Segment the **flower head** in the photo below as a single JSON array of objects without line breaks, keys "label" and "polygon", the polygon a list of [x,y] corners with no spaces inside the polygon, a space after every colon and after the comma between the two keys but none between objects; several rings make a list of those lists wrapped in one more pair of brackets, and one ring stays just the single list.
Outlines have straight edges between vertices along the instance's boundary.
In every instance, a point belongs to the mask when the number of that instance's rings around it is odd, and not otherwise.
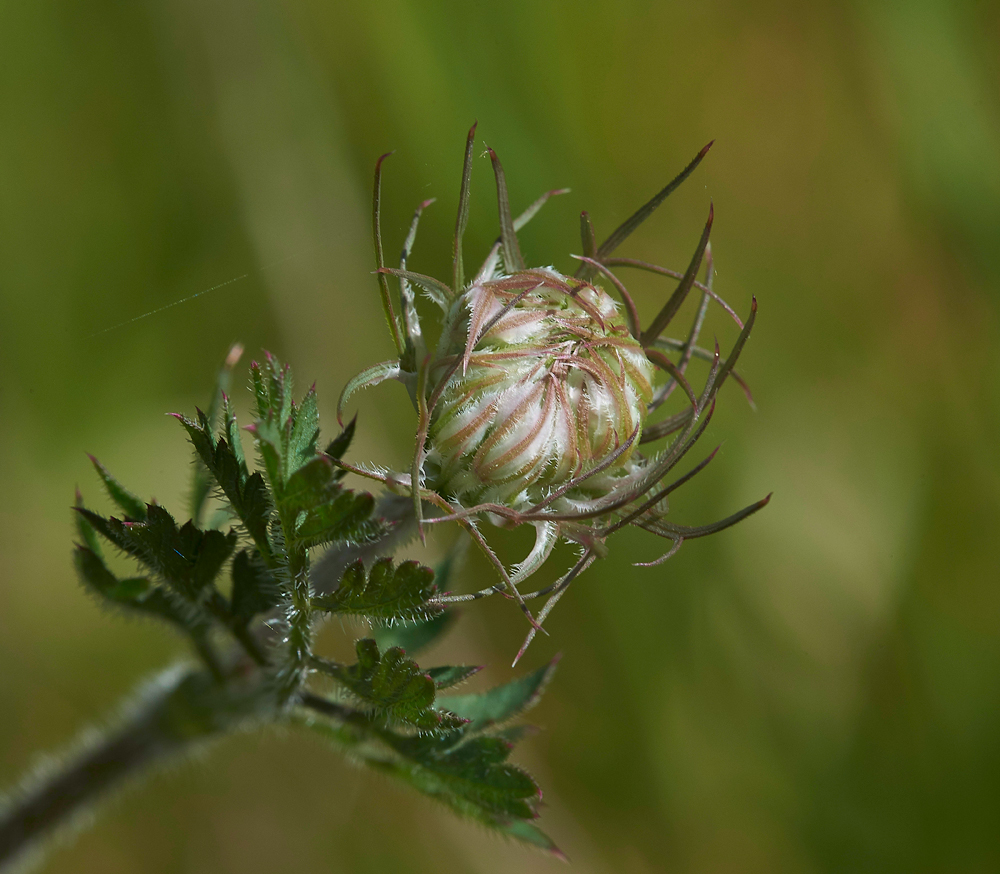
[{"label": "flower head", "polygon": [[[654,368],[620,314],[617,303],[599,286],[546,269],[528,270],[471,284],[463,297],[469,315],[463,348],[456,344],[449,357],[461,356],[461,368],[450,377],[431,416],[424,476],[437,491],[467,506],[490,501],[523,511],[602,462],[611,453],[628,445],[618,456],[616,469],[621,469],[631,456],[652,398]],[[594,482],[587,482],[590,491],[601,490]]]},{"label": "flower head", "polygon": [[[520,251],[516,232],[559,190],[546,193],[515,219],[511,215],[503,168],[492,150],[501,234],[473,279],[465,282],[462,243],[467,217],[475,124],[467,140],[450,284],[406,269],[424,202],[415,214],[398,269],[384,267],[379,217],[382,158],[375,172],[374,237],[383,307],[399,356],[362,372],[344,388],[339,407],[357,390],[393,378],[406,384],[419,416],[414,454],[408,474],[348,468],[411,495],[418,526],[456,521],[470,533],[498,571],[499,583],[472,595],[450,596],[461,601],[503,591],[519,602],[532,625],[525,648],[569,583],[604,552],[607,537],[626,525],[635,525],[672,541],[669,551],[656,564],[672,555],[683,541],[727,528],[764,506],[770,496],[719,522],[694,528],[666,521],[669,494],[705,467],[715,453],[670,483],[667,478],[706,429],[720,388],[730,376],[750,393],[733,368],[754,323],[756,300],[745,323],[713,292],[710,240],[712,210],[688,268],[683,273],[611,254],[701,162],[711,143],[669,184],[597,247],[587,212],[581,215],[583,255],[572,278],[550,267],[528,268]],[[613,268],[639,268],[680,281],[649,327],[642,331],[635,304]],[[508,571],[492,551],[478,528],[482,520],[509,527],[530,523],[536,530],[536,544],[524,561]],[[580,545],[580,559],[554,586],[524,595],[518,586],[545,561],[560,538]],[[714,299],[739,325],[740,335],[727,358],[696,345],[708,307]],[[423,290],[442,312],[440,339],[429,352],[415,305],[415,286]],[[694,288],[702,298],[686,337],[662,336]],[[651,417],[679,386],[688,400],[684,409],[651,422]],[[693,357],[704,358],[710,366],[704,385],[696,392],[685,375]],[[524,602],[545,594],[549,598],[536,618]],[[399,281],[398,315],[388,286],[389,275]],[[645,446],[667,439],[666,444],[648,453]],[[704,282],[696,281],[704,262]]]}]

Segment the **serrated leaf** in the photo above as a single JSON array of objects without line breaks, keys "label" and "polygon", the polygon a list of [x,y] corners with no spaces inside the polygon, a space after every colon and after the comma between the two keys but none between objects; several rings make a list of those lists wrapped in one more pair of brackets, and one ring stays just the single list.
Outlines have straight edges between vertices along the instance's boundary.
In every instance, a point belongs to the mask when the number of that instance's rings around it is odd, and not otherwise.
[{"label": "serrated leaf", "polygon": [[529,820],[537,817],[536,804],[541,792],[534,780],[524,771],[506,761],[512,748],[510,743],[500,738],[475,737],[457,746],[446,736],[405,737],[387,734],[382,738],[393,750],[404,757],[405,762],[389,764],[387,769],[404,778],[421,791],[442,801],[460,813],[471,816],[494,827],[508,824],[513,820]]},{"label": "serrated leaf", "polygon": [[204,612],[180,601],[147,578],[134,578],[120,579],[111,572],[97,554],[85,546],[77,546],[74,553],[74,562],[82,584],[108,601],[135,611],[167,621],[192,634],[201,634],[208,627],[209,619]]},{"label": "serrated leaf", "polygon": [[231,405],[228,397],[224,397],[223,406],[223,419],[224,431],[231,451],[237,463],[238,468],[243,472],[247,471],[237,419]]},{"label": "serrated leaf", "polygon": [[285,534],[290,543],[305,548],[336,540],[365,540],[375,531],[370,519],[375,505],[371,495],[343,489],[338,483],[337,469],[327,456],[315,456],[289,477],[278,499],[279,512],[284,520],[295,520],[289,525],[285,525]]},{"label": "serrated leaf", "polygon": [[[356,428],[357,416],[355,416],[344,428],[340,434],[329,443],[325,450],[325,454],[330,457],[336,459],[341,459],[349,448],[354,436]],[[342,474],[343,470],[338,472]]]},{"label": "serrated leaf", "polygon": [[202,532],[189,522],[179,529],[170,514],[162,507],[152,504],[148,506],[146,521],[141,522],[123,522],[115,518],[106,519],[81,507],[78,511],[94,529],[120,549],[139,561],[155,574],[161,577],[175,590],[189,600],[196,600],[202,591],[212,583],[223,565],[235,548],[237,538],[235,532],[225,534],[216,530]]},{"label": "serrated leaf", "polygon": [[233,615],[238,621],[247,622],[257,615],[277,607],[281,600],[281,594],[279,586],[273,575],[256,552],[252,556],[248,550],[241,550],[235,556],[232,563],[231,572],[232,579],[231,608]]},{"label": "serrated leaf", "polygon": [[329,496],[331,489],[337,488],[333,478],[334,466],[331,460],[324,456],[313,456],[308,462],[302,465],[289,476],[283,487],[279,500],[280,508],[296,512],[313,507],[322,502]]},{"label": "serrated leaf", "polygon": [[[220,405],[228,412],[228,400],[232,371],[242,354],[243,348],[241,344],[233,344],[217,374],[216,382],[207,412],[204,417],[207,426],[206,430],[211,432],[218,417]],[[205,506],[211,491],[213,476],[196,450],[196,455],[190,499],[190,507],[191,517],[195,524],[200,526]]]},{"label": "serrated leaf", "polygon": [[[99,539],[94,528],[82,513],[77,512],[73,514],[75,524],[78,534],[85,545],[94,553],[99,557],[103,557],[103,552],[101,548]],[[85,509],[83,502],[82,496],[77,489],[74,510]]]},{"label": "serrated leaf", "polygon": [[244,460],[235,418],[227,402],[224,408],[226,419],[226,429],[231,441],[221,438],[216,441],[209,428],[208,420],[199,410],[198,422],[176,413],[175,416],[185,429],[198,455],[213,477],[235,513],[267,561],[271,561],[272,552],[268,536],[268,529],[271,513],[270,499],[265,482],[259,472],[249,473]]},{"label": "serrated leaf", "polygon": [[428,668],[426,672],[434,682],[437,689],[449,688],[463,682],[470,677],[482,670],[482,666],[440,666]]},{"label": "serrated leaf", "polygon": [[500,832],[559,855],[558,848],[530,822],[536,818],[541,791],[530,775],[507,761],[514,742],[528,730],[508,729],[491,736],[469,736],[468,728],[420,735],[403,735],[372,721],[363,715],[333,705],[329,708],[314,705],[314,710],[332,717],[330,721],[311,718],[301,720],[310,728],[322,733],[371,767],[400,778],[424,794],[442,802],[461,815],[468,816]]},{"label": "serrated leaf", "polygon": [[97,593],[113,601],[127,603],[139,600],[153,585],[147,578],[136,578],[124,581],[119,580],[106,566],[102,559],[87,546],[77,546],[74,553],[74,561],[82,583]]},{"label": "serrated leaf", "polygon": [[356,642],[357,662],[354,666],[346,666],[318,659],[314,662],[318,668],[341,683],[361,702],[374,713],[390,722],[413,726],[425,730],[453,728],[461,722],[432,708],[436,691],[434,682],[413,659],[408,659],[402,649],[391,648],[381,653],[374,639],[366,638]]},{"label": "serrated leaf", "polygon": [[130,519],[142,520],[146,518],[146,504],[114,478],[104,466],[93,456],[88,456],[101,479],[110,497]]},{"label": "serrated leaf", "polygon": [[429,619],[397,623],[390,626],[377,626],[372,629],[372,635],[383,649],[392,646],[399,646],[411,654],[415,654],[430,645],[450,628],[459,614],[453,609],[447,609]]},{"label": "serrated leaf", "polygon": [[374,499],[369,493],[358,493],[342,490],[334,499],[311,510],[302,512],[296,520],[292,539],[298,546],[309,548],[338,540],[358,542],[368,540],[378,532],[378,525],[371,518],[375,504]]},{"label": "serrated leaf", "polygon": [[253,436],[255,445],[258,451],[276,500],[280,501],[286,478],[286,469],[283,452],[285,435],[280,427],[276,422],[268,420],[259,420],[247,428]]},{"label": "serrated leaf", "polygon": [[271,519],[270,497],[266,484],[260,472],[253,472],[242,487],[239,507],[234,506],[241,520],[257,546],[263,553],[266,547],[266,556],[270,556],[271,552],[267,531]]},{"label": "serrated leaf", "polygon": [[289,436],[288,447],[288,468],[291,475],[303,464],[317,456],[316,443],[319,436],[319,422],[315,386],[312,386],[306,394],[292,417],[292,425]]},{"label": "serrated leaf", "polygon": [[370,572],[366,574],[363,564],[357,562],[346,569],[337,590],[328,595],[314,599],[313,608],[327,612],[363,616],[379,622],[425,618],[443,610],[443,606],[429,602],[436,593],[433,571],[413,561],[403,562],[394,568],[391,558],[382,558],[375,562]]},{"label": "serrated leaf", "polygon": [[470,720],[469,731],[480,731],[493,725],[500,725],[521,714],[536,704],[555,671],[558,661],[558,657],[547,665],[530,674],[484,692],[457,696],[442,696],[437,699],[437,706]]},{"label": "serrated leaf", "polygon": [[290,367],[281,364],[279,360],[269,352],[265,352],[265,363],[262,369],[255,361],[251,366],[255,392],[258,402],[257,413],[259,418],[264,419],[271,418],[278,422],[284,423],[289,421],[291,415],[294,392],[294,385]]},{"label": "serrated leaf", "polygon": [[251,389],[254,396],[257,417],[265,417],[270,406],[270,397],[264,379],[264,374],[258,362],[254,361],[250,364],[251,380]]}]

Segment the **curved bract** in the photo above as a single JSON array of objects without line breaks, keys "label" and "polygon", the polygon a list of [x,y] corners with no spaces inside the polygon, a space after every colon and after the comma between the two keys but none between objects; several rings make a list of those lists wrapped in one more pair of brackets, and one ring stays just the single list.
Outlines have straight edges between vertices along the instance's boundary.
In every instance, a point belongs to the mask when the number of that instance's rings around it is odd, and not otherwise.
[{"label": "curved bract", "polygon": [[[452,284],[405,268],[425,202],[416,210],[398,270],[383,266],[379,215],[382,159],[376,165],[374,229],[382,301],[400,357],[371,369],[349,383],[341,402],[356,390],[392,378],[407,385],[419,416],[411,470],[397,473],[346,467],[411,495],[418,526],[455,521],[465,527],[496,568],[501,582],[474,594],[450,596],[451,600],[466,600],[506,590],[520,604],[533,626],[526,645],[570,582],[606,550],[605,538],[625,525],[635,525],[672,541],[667,558],[686,540],[726,528],[764,506],[770,496],[713,525],[691,527],[667,522],[668,495],[702,469],[714,454],[671,483],[667,478],[706,429],[719,390],[730,374],[746,390],[734,367],[755,320],[756,300],[745,323],[713,292],[710,241],[712,209],[686,272],[676,273],[643,261],[612,257],[613,252],[698,165],[712,144],[707,145],[681,173],[597,247],[588,213],[581,216],[583,254],[576,275],[569,277],[550,267],[529,268],[521,255],[516,233],[556,191],[546,193],[517,218],[512,218],[503,167],[492,149],[501,233],[473,280],[465,282],[462,240],[467,218],[474,124],[467,141],[454,248]],[[677,287],[645,330],[625,285],[611,268],[628,266],[679,279]],[[536,529],[536,546],[511,573],[497,558],[478,529],[481,520],[508,527],[531,523]],[[525,595],[517,586],[545,561],[560,538],[581,545],[578,563],[556,585]],[[727,358],[696,345],[710,301],[717,300],[740,327],[740,335]],[[441,336],[434,351],[428,351],[414,301],[416,288],[422,290],[442,311]],[[663,336],[693,288],[702,297],[685,337]],[[679,386],[688,400],[684,409],[652,422],[651,417]],[[709,359],[709,375],[697,391],[686,378],[692,357]],[[545,594],[550,599],[535,618],[524,601]],[[389,275],[399,279],[398,316],[388,288]],[[667,437],[669,442],[650,453],[646,448]],[[434,515],[424,520],[426,504],[435,507]],[[696,281],[704,262],[704,282]]]}]

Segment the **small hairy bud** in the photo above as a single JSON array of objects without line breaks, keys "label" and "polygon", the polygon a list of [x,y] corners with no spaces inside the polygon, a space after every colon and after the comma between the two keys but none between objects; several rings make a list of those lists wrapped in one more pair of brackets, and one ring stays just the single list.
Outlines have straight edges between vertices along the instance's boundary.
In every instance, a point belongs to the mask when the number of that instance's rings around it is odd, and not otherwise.
[{"label": "small hairy bud", "polygon": [[632,337],[615,301],[599,286],[563,275],[551,269],[525,271],[472,285],[463,296],[468,315],[464,348],[454,348],[452,356],[461,356],[461,368],[447,383],[431,418],[425,471],[428,484],[441,493],[465,503],[498,502],[516,509],[525,509],[545,497],[546,492],[572,481],[628,442],[629,447],[616,461],[619,468],[627,461],[641,431],[652,395],[653,367],[638,341]]}]

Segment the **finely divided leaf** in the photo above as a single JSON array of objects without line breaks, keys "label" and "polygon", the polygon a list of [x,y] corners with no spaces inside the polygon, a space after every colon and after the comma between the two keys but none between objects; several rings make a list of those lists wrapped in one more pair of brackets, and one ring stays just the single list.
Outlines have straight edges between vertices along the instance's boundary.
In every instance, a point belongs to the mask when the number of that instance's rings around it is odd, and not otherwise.
[{"label": "finely divided leaf", "polygon": [[267,533],[271,513],[269,496],[263,478],[259,472],[249,474],[243,455],[235,420],[227,403],[225,408],[226,430],[230,437],[230,441],[220,437],[217,442],[211,432],[207,418],[198,410],[198,422],[179,415],[175,416],[184,427],[199,457],[215,480],[225,497],[262,554],[270,561],[272,552]]},{"label": "finely divided leaf", "polygon": [[399,648],[391,648],[382,653],[374,640],[366,638],[356,642],[358,662],[350,667],[318,659],[314,659],[315,666],[344,685],[353,695],[375,714],[391,723],[397,723],[427,730],[455,728],[463,722],[446,713],[433,709],[436,688],[433,680]]},{"label": "finely divided leaf", "polygon": [[437,591],[433,571],[413,561],[406,561],[393,568],[392,559],[382,558],[375,562],[370,572],[366,574],[364,567],[359,561],[347,568],[336,591],[328,595],[314,599],[313,604],[316,609],[328,612],[363,616],[378,622],[426,618],[442,611],[444,607],[431,601]]},{"label": "finely divided leaf", "polygon": [[201,609],[184,602],[147,578],[141,577],[119,579],[106,566],[101,558],[86,546],[77,546],[74,552],[74,562],[79,576],[84,586],[109,601],[134,611],[165,620],[194,635],[203,634],[211,621]]},{"label": "finely divided leaf", "polygon": [[108,493],[111,498],[129,518],[139,520],[146,519],[146,506],[144,502],[127,489],[119,482],[109,472],[94,456],[89,456]]},{"label": "finely divided leaf", "polygon": [[106,519],[81,507],[77,510],[94,529],[120,549],[137,560],[166,581],[170,587],[189,600],[197,600],[202,591],[211,584],[235,548],[237,537],[233,530],[226,534],[216,530],[202,532],[189,522],[179,529],[170,514],[160,506],[152,504],[147,506],[147,519],[143,522],[123,522],[115,518]]}]

